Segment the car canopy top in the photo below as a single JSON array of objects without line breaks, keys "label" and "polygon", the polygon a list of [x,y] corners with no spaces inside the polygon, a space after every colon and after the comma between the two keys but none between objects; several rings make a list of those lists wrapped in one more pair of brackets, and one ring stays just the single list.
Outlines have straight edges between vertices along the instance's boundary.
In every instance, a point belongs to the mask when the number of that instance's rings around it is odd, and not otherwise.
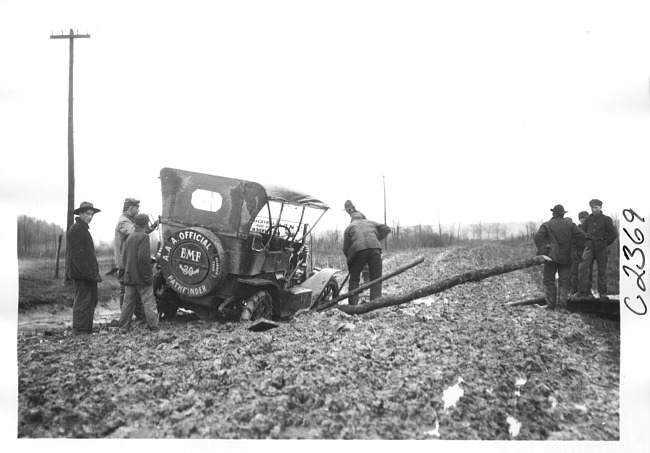
[{"label": "car canopy top", "polygon": [[162,221],[176,227],[201,226],[213,230],[241,234],[247,234],[260,211],[269,201],[288,204],[300,207],[308,207],[325,211],[330,209],[325,203],[309,195],[290,189],[274,185],[263,186],[259,183],[219,176],[193,172],[165,167],[160,172],[162,191]]},{"label": "car canopy top", "polygon": [[268,200],[280,202],[302,207],[309,207],[324,210],[328,210],[329,208],[325,203],[307,194],[301,193],[288,188],[274,185],[266,185],[265,188]]}]

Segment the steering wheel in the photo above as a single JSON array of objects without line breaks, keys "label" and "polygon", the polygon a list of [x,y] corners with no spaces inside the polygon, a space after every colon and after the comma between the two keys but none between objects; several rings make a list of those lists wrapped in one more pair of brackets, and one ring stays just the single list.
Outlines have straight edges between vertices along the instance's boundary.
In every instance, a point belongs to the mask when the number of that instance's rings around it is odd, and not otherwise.
[{"label": "steering wheel", "polygon": [[[291,229],[287,226],[282,224],[278,224],[277,226],[279,231],[279,229],[284,229],[284,239],[289,239],[292,235]],[[267,234],[271,235],[275,227],[274,225],[267,230]],[[277,235],[282,237],[282,234]]]}]

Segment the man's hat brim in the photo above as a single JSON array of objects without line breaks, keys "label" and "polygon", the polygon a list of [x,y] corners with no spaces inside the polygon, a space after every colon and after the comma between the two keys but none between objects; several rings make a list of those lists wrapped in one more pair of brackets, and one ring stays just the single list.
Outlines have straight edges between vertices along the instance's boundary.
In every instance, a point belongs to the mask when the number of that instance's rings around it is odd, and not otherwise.
[{"label": "man's hat brim", "polygon": [[82,208],[78,208],[73,211],[74,214],[77,215],[81,213],[89,210],[93,210],[95,214],[96,213],[101,212],[101,210],[93,207],[84,207]]}]

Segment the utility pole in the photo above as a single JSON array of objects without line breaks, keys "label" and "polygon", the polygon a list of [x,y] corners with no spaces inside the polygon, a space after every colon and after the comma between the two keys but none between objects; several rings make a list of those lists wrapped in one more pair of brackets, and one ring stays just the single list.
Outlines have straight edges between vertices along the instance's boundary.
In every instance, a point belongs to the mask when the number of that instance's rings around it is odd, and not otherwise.
[{"label": "utility pole", "polygon": [[[68,202],[66,232],[69,230],[73,223],[74,199],[75,180],[74,175],[74,149],[73,126],[73,73],[74,51],[74,39],[79,38],[90,38],[90,34],[81,35],[75,34],[71,28],[68,35],[63,35],[62,31],[60,35],[51,34],[50,39],[69,39],[69,84],[68,107]],[[69,280],[68,267],[68,262],[66,259],[66,267],[65,278]]]},{"label": "utility pole", "polygon": [[[383,185],[384,205],[384,224],[387,224],[386,205],[386,192],[385,179],[385,175],[382,175],[383,181]],[[387,251],[388,250],[387,245],[387,238],[385,238],[384,241],[384,247]]]}]

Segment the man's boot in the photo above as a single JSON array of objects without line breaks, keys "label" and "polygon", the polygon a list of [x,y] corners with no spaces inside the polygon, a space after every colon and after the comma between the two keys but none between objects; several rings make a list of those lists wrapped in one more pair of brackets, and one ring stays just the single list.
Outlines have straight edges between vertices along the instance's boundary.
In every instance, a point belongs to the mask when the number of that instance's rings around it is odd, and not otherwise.
[{"label": "man's boot", "polygon": [[557,291],[554,285],[553,287],[546,287],[545,290],[545,299],[547,304],[546,308],[553,310],[557,307],[556,306]]}]

